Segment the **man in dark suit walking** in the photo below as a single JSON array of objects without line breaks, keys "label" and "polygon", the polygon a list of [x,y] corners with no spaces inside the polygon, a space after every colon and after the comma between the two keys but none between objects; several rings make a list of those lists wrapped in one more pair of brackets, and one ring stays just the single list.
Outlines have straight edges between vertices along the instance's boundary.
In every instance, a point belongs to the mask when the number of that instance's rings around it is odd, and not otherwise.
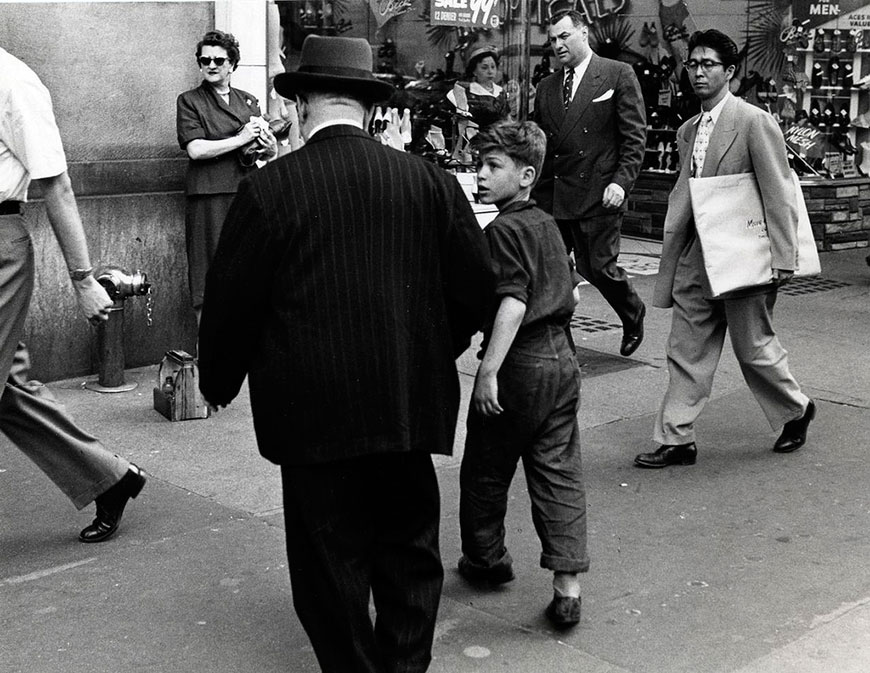
[{"label": "man in dark suit walking", "polygon": [[[299,70],[275,77],[276,92],[296,101],[305,146],[277,160],[243,180],[227,218],[207,280],[199,343],[202,394],[211,405],[229,404],[248,375],[255,430],[261,455],[281,466],[288,554],[294,604],[324,672],[419,673],[428,669],[443,576],[438,544],[440,495],[430,453],[451,454],[459,399],[458,379],[454,361],[480,326],[492,290],[487,242],[455,177],[421,159],[383,146],[364,131],[373,103],[387,98],[393,88],[373,78],[371,47],[362,39],[309,36],[303,45]],[[369,617],[370,595],[378,615],[374,626]]]},{"label": "man in dark suit walking", "polygon": [[640,86],[631,67],[624,63],[599,57],[591,51],[588,42],[589,27],[580,11],[560,11],[551,18],[548,35],[555,54],[564,68],[542,80],[537,88],[534,119],[548,135],[547,152],[541,177],[532,195],[540,207],[554,215],[569,249],[573,249],[579,273],[598,289],[618,314],[623,324],[622,355],[630,356],[642,342],[645,307],[618,263],[620,231],[627,195],[633,185],[642,164],[645,148],[646,119]]}]

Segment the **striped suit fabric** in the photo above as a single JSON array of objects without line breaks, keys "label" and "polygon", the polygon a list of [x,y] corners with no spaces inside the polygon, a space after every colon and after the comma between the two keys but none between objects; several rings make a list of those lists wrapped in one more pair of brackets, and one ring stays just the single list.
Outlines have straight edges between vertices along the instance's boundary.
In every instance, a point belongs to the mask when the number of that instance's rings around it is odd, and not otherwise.
[{"label": "striped suit fabric", "polygon": [[[438,544],[440,500],[430,453],[451,453],[460,396],[455,361],[483,321],[492,291],[487,243],[455,178],[416,157],[383,146],[361,130],[343,124],[318,131],[302,149],[272,162],[243,181],[229,212],[207,280],[199,346],[201,391],[212,404],[228,404],[248,375],[255,430],[261,455],[282,466],[285,526],[294,604],[323,671],[378,673],[427,670],[443,576]],[[373,627],[368,611],[370,593],[379,616]]]}]

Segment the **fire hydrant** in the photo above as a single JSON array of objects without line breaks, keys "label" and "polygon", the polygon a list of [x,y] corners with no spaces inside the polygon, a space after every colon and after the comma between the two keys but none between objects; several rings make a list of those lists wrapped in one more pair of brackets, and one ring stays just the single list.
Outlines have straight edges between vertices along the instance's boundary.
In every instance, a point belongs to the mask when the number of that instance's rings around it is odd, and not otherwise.
[{"label": "fire hydrant", "polygon": [[103,287],[114,302],[108,311],[108,320],[101,322],[97,328],[97,340],[99,367],[97,381],[87,381],[84,387],[99,392],[124,392],[136,388],[137,383],[125,383],[124,374],[125,363],[123,337],[125,300],[130,297],[148,295],[152,286],[147,280],[147,276],[138,270],[131,274],[116,266],[107,265],[95,271],[95,278]]}]

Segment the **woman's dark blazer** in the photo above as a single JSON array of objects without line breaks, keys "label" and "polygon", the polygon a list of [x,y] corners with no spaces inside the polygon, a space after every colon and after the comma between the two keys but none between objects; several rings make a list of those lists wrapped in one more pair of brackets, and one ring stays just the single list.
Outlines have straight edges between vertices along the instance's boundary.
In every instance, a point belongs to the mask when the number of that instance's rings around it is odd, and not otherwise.
[{"label": "woman's dark blazer", "polygon": [[[256,97],[240,89],[230,88],[229,104],[225,103],[214,91],[212,86],[204,82],[196,88],[183,93],[177,97],[177,134],[179,145],[184,149],[194,139],[219,140],[236,135],[242,126],[248,122],[252,116],[260,116],[261,112]],[[211,159],[190,160],[186,180],[186,194],[193,195],[228,193],[236,193],[240,179],[252,169],[242,166],[236,150]]]}]

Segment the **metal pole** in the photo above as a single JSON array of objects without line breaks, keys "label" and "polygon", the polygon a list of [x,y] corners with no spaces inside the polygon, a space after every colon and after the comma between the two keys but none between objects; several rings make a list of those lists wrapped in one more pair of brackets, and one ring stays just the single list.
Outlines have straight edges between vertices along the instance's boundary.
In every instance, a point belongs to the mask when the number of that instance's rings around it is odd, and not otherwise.
[{"label": "metal pole", "polygon": [[521,24],[520,65],[518,78],[520,89],[518,117],[520,121],[528,120],[529,91],[531,76],[530,58],[531,48],[530,42],[531,38],[531,20],[529,6],[529,0],[520,0],[520,10],[519,17]]}]

